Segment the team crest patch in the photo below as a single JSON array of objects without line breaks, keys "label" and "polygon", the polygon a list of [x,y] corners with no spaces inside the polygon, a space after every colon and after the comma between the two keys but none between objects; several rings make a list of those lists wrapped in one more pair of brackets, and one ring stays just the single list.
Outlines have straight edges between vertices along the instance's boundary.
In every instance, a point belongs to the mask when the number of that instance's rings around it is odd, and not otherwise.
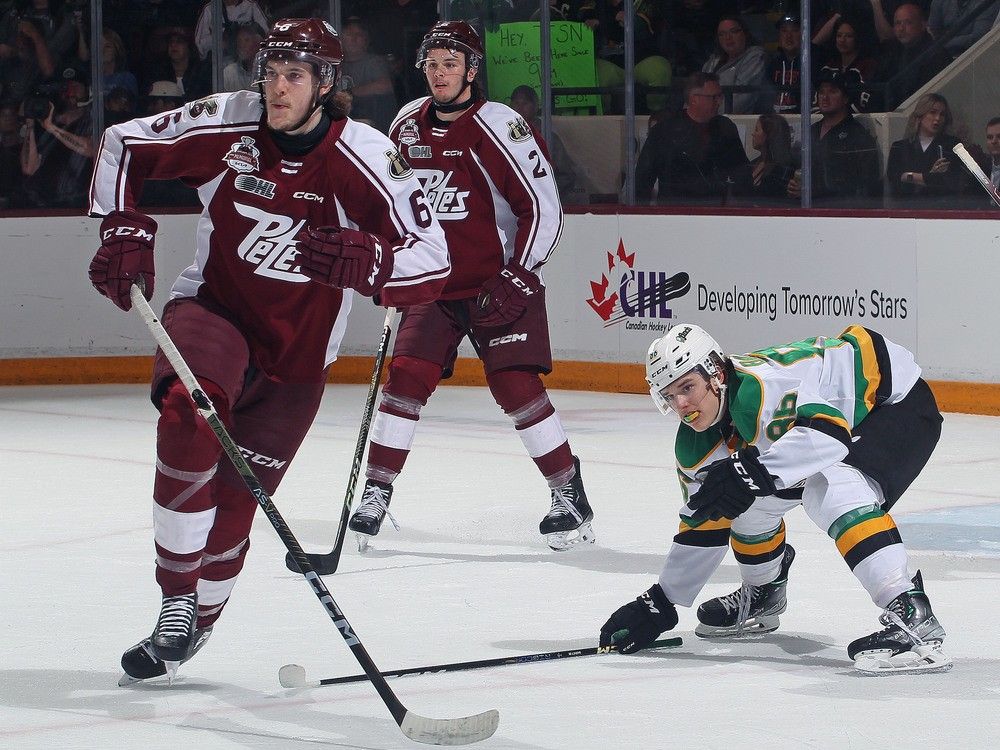
[{"label": "team crest patch", "polygon": [[415,119],[410,118],[404,122],[399,131],[398,138],[399,142],[405,145],[411,145],[420,140],[419,130]]},{"label": "team crest patch", "polygon": [[403,180],[412,175],[412,169],[399,152],[394,149],[383,152],[388,160],[389,176],[395,180]]},{"label": "team crest patch", "polygon": [[215,97],[207,97],[195,101],[188,105],[188,112],[191,118],[197,118],[206,112],[210,117],[216,115],[218,111],[218,104]]},{"label": "team crest patch", "polygon": [[259,170],[259,162],[260,150],[254,146],[254,138],[247,136],[242,136],[240,142],[232,145],[227,154],[223,159],[231,168],[240,173],[247,173]]},{"label": "team crest patch", "polygon": [[239,174],[234,181],[234,186],[239,190],[270,199],[274,198],[276,187],[276,183],[250,175],[244,174]]},{"label": "team crest patch", "polygon": [[529,140],[532,136],[532,132],[530,128],[523,118],[519,117],[515,119],[507,122],[508,130],[508,135],[511,141],[516,142],[523,142]]},{"label": "team crest patch", "polygon": [[422,146],[410,145],[407,152],[410,158],[432,158],[432,150],[430,146]]}]

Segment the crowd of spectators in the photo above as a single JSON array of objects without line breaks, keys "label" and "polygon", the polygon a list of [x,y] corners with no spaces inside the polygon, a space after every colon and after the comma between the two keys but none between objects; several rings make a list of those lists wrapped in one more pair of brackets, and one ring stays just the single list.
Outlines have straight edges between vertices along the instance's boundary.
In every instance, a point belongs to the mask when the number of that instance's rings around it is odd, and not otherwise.
[{"label": "crowd of spectators", "polygon": [[[826,162],[845,157],[826,145],[830,132],[863,141],[852,113],[895,108],[990,29],[1000,10],[996,0],[815,0],[813,7],[810,71],[802,72],[802,25],[783,0],[634,0],[636,112],[655,114],[662,124],[651,131],[639,163],[641,200],[794,201],[800,187],[794,134],[782,116],[800,113],[799,83],[808,74],[819,93],[809,105],[823,117],[814,138],[813,195],[848,200],[886,195],[900,205],[935,199],[944,191],[964,190],[954,158],[932,159],[925,155],[948,150],[950,113],[943,99],[912,118],[905,141],[893,145],[884,184],[880,173],[843,195],[842,183],[859,177],[866,160],[851,158],[852,178]],[[212,4],[203,0],[102,0],[101,50],[91,51],[90,0],[0,0],[0,209],[79,207],[84,204],[93,163],[94,133],[92,54],[100,53],[104,126],[162,112],[218,91],[253,88],[252,60],[260,40],[275,17],[328,15],[326,0],[222,0],[223,29],[213,30]],[[504,23],[539,19],[539,0],[340,0],[344,91],[337,95],[354,117],[385,131],[401,105],[425,93],[423,80],[413,63],[422,37],[446,5],[450,18],[464,18],[485,31]],[[551,19],[582,22],[594,32],[595,82],[605,87],[604,112],[621,112],[625,75],[625,0],[550,0]],[[585,178],[559,141],[548,144],[560,168],[562,193],[579,196]],[[186,187],[149,184],[143,204],[188,205],[195,199]],[[751,138],[757,157],[749,162],[727,114],[760,114]],[[537,128],[537,80],[510,99]],[[995,181],[1000,178],[998,149],[976,152]]]}]

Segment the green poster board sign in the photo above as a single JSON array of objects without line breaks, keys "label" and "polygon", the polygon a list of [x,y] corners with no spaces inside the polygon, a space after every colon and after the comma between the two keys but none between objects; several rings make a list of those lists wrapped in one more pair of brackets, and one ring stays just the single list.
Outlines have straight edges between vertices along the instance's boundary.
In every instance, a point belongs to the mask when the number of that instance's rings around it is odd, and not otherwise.
[{"label": "green poster board sign", "polygon": [[[540,23],[536,22],[501,23],[495,31],[486,31],[486,65],[490,99],[507,103],[513,90],[520,85],[531,85],[540,95],[541,91]],[[552,87],[596,87],[593,31],[583,23],[558,21],[551,23]],[[556,96],[555,105],[556,112],[591,108],[594,113],[601,114],[600,96],[595,95]]]}]

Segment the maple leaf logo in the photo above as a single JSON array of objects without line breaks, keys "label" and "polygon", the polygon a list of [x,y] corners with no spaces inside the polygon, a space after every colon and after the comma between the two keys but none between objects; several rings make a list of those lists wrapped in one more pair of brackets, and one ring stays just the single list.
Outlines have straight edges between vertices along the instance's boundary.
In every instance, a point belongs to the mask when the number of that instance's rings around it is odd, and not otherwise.
[{"label": "maple leaf logo", "polygon": [[[616,253],[607,252],[608,273],[602,273],[599,281],[590,281],[592,297],[586,301],[591,307],[604,321],[608,321],[618,308],[620,312],[619,290],[624,279],[631,279],[635,256],[634,252],[630,254],[626,252],[623,242],[620,238]],[[609,287],[615,290],[609,297]]]}]

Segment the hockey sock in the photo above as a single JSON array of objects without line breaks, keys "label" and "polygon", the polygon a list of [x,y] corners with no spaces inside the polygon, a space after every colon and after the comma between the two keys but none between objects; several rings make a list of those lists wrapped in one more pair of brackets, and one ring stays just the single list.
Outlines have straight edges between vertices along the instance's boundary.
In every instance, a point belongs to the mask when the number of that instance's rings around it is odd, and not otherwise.
[{"label": "hockey sock", "polygon": [[421,409],[427,402],[440,380],[443,371],[440,365],[414,357],[402,356],[392,358],[387,383],[383,388],[381,401],[372,425],[366,476],[370,480],[392,483],[401,471],[411,447]]},{"label": "hockey sock", "polygon": [[576,473],[569,444],[561,423],[537,372],[523,369],[506,369],[487,374],[487,382],[496,402],[512,420],[516,430],[528,454],[534,461],[550,487],[560,487],[569,482]]},{"label": "hockey sock", "polygon": [[779,575],[785,551],[786,528],[783,519],[776,529],[754,534],[741,534],[730,529],[730,543],[739,567],[742,581],[758,586],[773,582]]},{"label": "hockey sock", "polygon": [[912,588],[908,568],[907,554],[900,535],[892,517],[873,504],[854,509],[840,516],[830,527],[828,532],[852,571],[877,605],[883,608],[898,595]]},{"label": "hockey sock", "polygon": [[[153,494],[154,539],[156,550],[156,579],[165,596],[193,593],[199,577],[202,552],[215,518],[215,506],[212,497],[210,481],[215,475],[222,450],[210,427],[197,412],[180,380],[174,380],[163,395],[157,429],[157,458]],[[220,388],[210,381],[203,381],[202,387],[225,420],[228,416],[228,403]]]}]

